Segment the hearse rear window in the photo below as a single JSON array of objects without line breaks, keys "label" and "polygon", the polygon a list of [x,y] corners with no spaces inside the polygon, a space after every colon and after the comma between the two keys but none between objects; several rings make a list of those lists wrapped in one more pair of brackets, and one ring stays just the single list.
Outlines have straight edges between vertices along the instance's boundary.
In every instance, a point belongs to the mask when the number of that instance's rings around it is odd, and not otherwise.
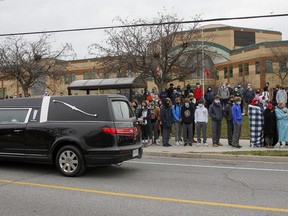
[{"label": "hearse rear window", "polygon": [[130,107],[127,103],[128,102],[122,101],[112,101],[112,105],[115,116],[115,117],[117,120],[126,119],[132,118],[134,116],[133,112]]},{"label": "hearse rear window", "polygon": [[6,109],[0,109],[0,124],[15,123],[27,123],[28,116],[29,110],[30,109],[12,109],[14,108],[9,109],[5,108]]}]

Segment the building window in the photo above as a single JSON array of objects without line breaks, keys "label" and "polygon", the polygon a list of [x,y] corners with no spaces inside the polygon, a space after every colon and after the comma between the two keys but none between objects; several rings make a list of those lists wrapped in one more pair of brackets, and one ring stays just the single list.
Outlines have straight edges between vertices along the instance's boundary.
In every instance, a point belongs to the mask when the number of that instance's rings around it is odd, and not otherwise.
[{"label": "building window", "polygon": [[76,80],[76,75],[77,74],[73,73],[71,75],[71,80],[72,82]]},{"label": "building window", "polygon": [[121,69],[118,69],[116,73],[117,73],[117,78],[123,77],[122,76],[122,74]]},{"label": "building window", "polygon": [[229,78],[233,78],[233,66],[231,64],[229,67]]},{"label": "building window", "polygon": [[255,63],[255,73],[258,74],[260,73],[260,63],[261,62],[257,61]]},{"label": "building window", "polygon": [[227,79],[228,75],[228,68],[226,67],[224,67],[224,79]]},{"label": "building window", "polygon": [[287,72],[287,64],[286,59],[281,59],[279,62],[279,71],[282,72]]},{"label": "building window", "polygon": [[273,65],[272,60],[268,59],[270,60],[266,60],[265,63],[265,72],[268,73],[272,73],[273,71]]},{"label": "building window", "polygon": [[241,77],[243,74],[243,66],[244,65],[240,64],[238,66],[239,73],[239,77]]},{"label": "building window", "polygon": [[96,79],[96,72],[92,71],[91,74],[91,79]]},{"label": "building window", "polygon": [[126,77],[132,77],[132,71],[130,70],[126,70]]},{"label": "building window", "polygon": [[89,79],[89,73],[88,72],[84,72],[83,75],[83,79],[85,80]]},{"label": "building window", "polygon": [[219,80],[219,70],[220,69],[216,68],[216,80]]},{"label": "building window", "polygon": [[65,84],[70,84],[71,80],[70,82],[70,75],[72,74],[65,74],[65,76],[64,80]]},{"label": "building window", "polygon": [[245,63],[244,65],[244,69],[245,75],[249,75],[249,63]]}]

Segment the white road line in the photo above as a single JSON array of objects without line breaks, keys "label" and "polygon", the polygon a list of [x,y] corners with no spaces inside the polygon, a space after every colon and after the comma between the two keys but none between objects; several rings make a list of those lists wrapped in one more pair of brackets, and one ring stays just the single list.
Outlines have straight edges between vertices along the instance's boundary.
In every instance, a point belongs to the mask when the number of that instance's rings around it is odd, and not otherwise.
[{"label": "white road line", "polygon": [[166,163],[150,162],[146,162],[128,161],[124,162],[127,163],[144,164],[153,165],[157,165],[174,166],[191,167],[202,168],[206,168],[221,169],[225,169],[242,170],[260,171],[281,172],[288,172],[288,170],[282,169],[268,169],[256,168],[236,167],[220,166],[216,166],[198,165],[180,164]]}]

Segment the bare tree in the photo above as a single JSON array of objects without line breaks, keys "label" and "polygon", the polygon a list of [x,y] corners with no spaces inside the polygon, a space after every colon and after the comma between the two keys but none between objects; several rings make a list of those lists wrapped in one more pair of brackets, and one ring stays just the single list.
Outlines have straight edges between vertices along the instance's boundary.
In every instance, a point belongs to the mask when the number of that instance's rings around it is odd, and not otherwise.
[{"label": "bare tree", "polygon": [[4,80],[15,80],[22,88],[24,95],[27,95],[30,88],[34,86],[36,83],[40,83],[49,89],[52,86],[49,86],[43,77],[47,78],[53,81],[53,84],[57,83],[61,83],[65,71],[67,66],[65,61],[61,61],[60,58],[69,55],[73,52],[72,46],[69,44],[62,45],[60,49],[53,52],[51,43],[52,35],[48,34],[45,34],[40,36],[38,40],[34,41],[30,41],[26,40],[22,37],[6,37],[0,45],[0,78]]},{"label": "bare tree", "polygon": [[153,78],[156,85],[161,89],[171,82],[175,80],[188,78],[195,70],[199,69],[199,62],[193,62],[196,64],[191,64],[191,60],[196,60],[195,55],[199,57],[200,50],[203,48],[199,42],[201,36],[201,32],[198,28],[198,23],[196,18],[194,24],[184,26],[175,14],[169,15],[158,14],[160,15],[152,21],[141,19],[132,21],[124,20],[118,17],[115,19],[125,27],[112,29],[106,31],[107,37],[106,45],[98,44],[94,44],[90,46],[90,54],[94,54],[97,57],[112,57],[105,64],[111,71],[111,64],[116,70],[123,69],[127,69],[139,72],[143,78]]},{"label": "bare tree", "polygon": [[282,86],[287,85],[288,81],[288,70],[287,66],[288,56],[288,47],[287,45],[285,46],[275,46],[271,47],[272,57],[272,61],[275,62],[272,72],[274,74],[278,77],[280,81]]}]

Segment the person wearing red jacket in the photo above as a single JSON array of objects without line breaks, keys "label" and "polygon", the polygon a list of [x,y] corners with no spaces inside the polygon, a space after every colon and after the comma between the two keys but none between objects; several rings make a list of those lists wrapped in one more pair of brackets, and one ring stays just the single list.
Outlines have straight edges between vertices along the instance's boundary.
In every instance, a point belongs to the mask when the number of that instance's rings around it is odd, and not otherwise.
[{"label": "person wearing red jacket", "polygon": [[201,100],[202,100],[203,93],[202,86],[201,88],[200,83],[196,83],[196,89],[195,87],[193,94],[194,92],[194,96],[196,99],[196,101]]}]

